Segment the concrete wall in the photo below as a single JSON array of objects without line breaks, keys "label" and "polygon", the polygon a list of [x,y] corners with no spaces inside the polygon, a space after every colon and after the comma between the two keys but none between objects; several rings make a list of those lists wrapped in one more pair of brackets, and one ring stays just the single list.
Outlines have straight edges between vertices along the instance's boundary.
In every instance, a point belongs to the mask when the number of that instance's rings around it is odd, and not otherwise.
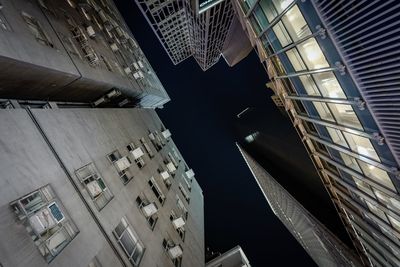
[{"label": "concrete wall", "polygon": [[[149,73],[143,70],[146,79],[136,80],[131,74],[127,75],[123,69],[140,60],[145,64],[146,68],[152,70],[143,53],[138,46],[134,46],[128,42],[118,43],[115,27],[112,31],[113,37],[108,36],[105,31],[104,23],[100,20],[97,12],[91,7],[87,7],[92,17],[90,21],[86,19],[81,10],[81,5],[73,8],[64,0],[50,1],[43,0],[45,7],[41,6],[36,1],[17,0],[3,2],[3,7],[0,11],[9,26],[9,30],[0,29],[0,78],[2,82],[0,89],[0,97],[5,98],[71,101],[78,101],[85,102],[94,100],[113,88],[118,88],[129,96],[140,99],[146,97],[153,101],[147,100],[146,105],[151,107],[158,103],[169,100],[168,96],[153,72]],[[74,37],[67,19],[71,19],[81,28],[88,39],[88,44],[94,51],[99,59],[95,66],[91,65],[85,57],[80,45]],[[48,46],[38,42],[23,19],[22,12],[27,13],[38,21],[54,47]],[[108,9],[101,5],[99,1],[94,1],[105,13],[110,14],[122,29],[131,36],[129,30],[112,2],[108,4]],[[94,38],[90,38],[86,30],[87,26],[92,26],[96,34]],[[120,49],[114,53],[110,47],[110,43],[115,43]],[[112,66],[112,72],[108,69],[102,57]],[[99,27],[94,18],[100,22]],[[29,83],[29,90],[25,87]]]},{"label": "concrete wall", "polygon": [[[163,160],[175,145],[171,139],[160,152],[156,152],[148,137],[149,131],[161,130],[162,124],[155,112],[150,110],[114,109],[68,109],[42,110],[31,110],[50,142],[72,176],[86,200],[95,212],[106,232],[122,255],[122,251],[115,241],[112,232],[123,216],[127,217],[146,248],[145,253],[140,266],[174,266],[161,246],[163,238],[169,237],[183,247],[182,265],[187,267],[204,266],[204,220],[202,192],[195,179],[192,181],[191,200],[188,206],[178,188],[179,182],[186,186],[181,175],[186,165],[182,159],[169,192],[164,186],[156,168],[164,166]],[[25,110],[0,110],[0,177],[0,205],[3,222],[0,227],[0,262],[6,266],[22,266],[29,261],[36,266],[46,264],[31,240],[26,240],[29,236],[24,228],[18,227],[15,216],[9,206],[10,202],[46,184],[50,183],[81,232],[55,259],[50,265],[59,266],[86,266],[94,256],[105,266],[118,266],[118,261],[81,202],[70,183],[50,152]],[[151,160],[145,153],[146,166],[140,170],[135,163],[129,168],[134,177],[131,181],[124,185],[114,167],[106,156],[117,148],[123,157],[129,154],[125,146],[132,142],[138,145],[140,137],[145,137],[156,156]],[[74,171],[90,162],[94,163],[114,197],[100,212],[96,209],[85,188],[78,182]],[[189,216],[185,226],[186,237],[183,243],[170,221],[169,216],[172,209],[176,209],[176,194],[180,197],[189,211]],[[158,222],[152,231],[136,205],[135,200],[140,193],[144,193],[150,201],[158,203]],[[151,175],[155,178],[166,197],[164,205],[159,204],[147,182]],[[17,245],[24,242],[24,246],[29,245],[29,249],[19,249]],[[24,262],[25,254],[28,259]]]}]

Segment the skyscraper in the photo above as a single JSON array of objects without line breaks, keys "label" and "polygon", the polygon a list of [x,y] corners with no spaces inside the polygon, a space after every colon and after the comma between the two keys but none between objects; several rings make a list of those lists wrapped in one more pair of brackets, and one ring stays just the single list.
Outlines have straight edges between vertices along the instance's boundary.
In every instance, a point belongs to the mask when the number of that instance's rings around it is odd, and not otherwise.
[{"label": "skyscraper", "polygon": [[394,36],[400,29],[396,26],[400,16],[400,3],[385,1],[322,1],[270,0],[250,1],[234,0],[233,4],[236,12],[249,38],[265,67],[273,85],[284,103],[289,116],[317,169],[323,182],[326,187],[347,230],[365,265],[382,266],[398,266],[400,258],[400,217],[398,131],[397,93],[396,81],[397,65],[393,62],[398,56],[398,48],[400,44]]},{"label": "skyscraper", "polygon": [[[114,98],[119,97],[119,106],[158,107],[169,101],[169,97],[112,1],[101,3],[97,1],[39,1],[39,5],[35,2],[19,0],[15,1],[0,1],[0,78],[2,82],[0,89],[0,97],[5,98],[77,102],[92,103],[104,97],[111,91],[115,90]],[[94,104],[98,105],[104,102],[100,101]]]},{"label": "skyscraper", "polygon": [[[178,64],[189,57],[193,56],[199,65],[204,71],[217,63],[224,51],[235,49],[235,47],[230,45],[230,38],[226,43],[227,36],[230,31],[236,35],[245,36],[240,27],[234,27],[239,23],[231,23],[235,20],[233,9],[230,1],[226,0],[213,0],[209,1],[195,0],[152,1],[144,0],[135,0],[144,15],[173,63]],[[247,49],[247,54],[251,51]],[[244,42],[245,47],[247,42]]]},{"label": "skyscraper", "polygon": [[[170,99],[137,44],[131,36],[111,1],[49,1],[2,1],[0,12],[0,68],[6,72],[0,80],[0,210],[1,217],[0,238],[0,266],[80,266],[84,267],[119,266],[204,266],[204,226],[203,193],[195,178],[195,173],[186,163],[171,138],[171,133],[162,123],[154,110],[122,107],[157,107]],[[107,66],[114,60],[126,69],[119,73],[117,65]],[[122,53],[130,54],[129,49],[136,49],[127,58],[141,56],[130,62]],[[67,45],[77,53],[72,55]],[[103,37],[107,31],[111,36]]]},{"label": "skyscraper", "polygon": [[319,266],[333,266],[361,266],[357,259],[347,247],[297,201],[265,170],[244,150],[238,144],[238,147],[242,155],[265,197],[271,209],[274,213],[311,257]]}]

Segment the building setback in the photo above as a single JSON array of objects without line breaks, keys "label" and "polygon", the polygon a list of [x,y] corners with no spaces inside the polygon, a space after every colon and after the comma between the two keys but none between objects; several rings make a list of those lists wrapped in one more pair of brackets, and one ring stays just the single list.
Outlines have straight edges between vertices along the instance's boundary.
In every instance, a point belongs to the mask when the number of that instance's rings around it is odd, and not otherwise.
[{"label": "building setback", "polygon": [[[94,102],[112,90],[116,90],[126,97],[118,101],[120,107],[133,106],[153,108],[161,106],[169,101],[169,97],[112,1],[106,1],[94,0],[90,1],[60,0],[53,1],[45,0],[38,1],[16,0],[14,1],[1,1],[0,6],[0,98],[27,99],[78,102]],[[105,101],[99,101],[94,104],[98,105]]]},{"label": "building setback", "polygon": [[[234,12],[230,1],[226,0],[215,0],[211,1],[193,0],[175,0],[171,1],[159,0],[155,1],[141,0],[135,0],[162,45],[169,56],[173,64],[178,64],[192,55],[204,72],[205,71],[219,61],[222,53],[225,53],[229,65],[234,65],[249,53],[251,45],[246,42],[233,42],[236,36],[245,36],[241,28],[236,26],[239,24],[234,16]],[[238,57],[234,52],[240,50],[243,55]],[[238,47],[234,43],[243,44]]]},{"label": "building setback", "polygon": [[258,0],[252,1],[234,0],[233,4],[237,15],[252,44],[266,69],[274,90],[283,102],[290,118],[314,164],[364,264],[372,266],[400,266],[400,217],[398,131],[398,88],[396,84],[398,66],[394,62],[399,54],[399,43],[395,37],[399,30],[397,26],[400,15],[400,3],[388,1],[336,1]]},{"label": "building setback", "polygon": [[301,245],[315,262],[318,266],[322,266],[326,267],[330,266],[334,267],[339,266],[361,266],[356,257],[347,247],[297,201],[264,169],[244,150],[238,145],[239,150],[242,155],[265,197],[271,209],[274,213]]}]

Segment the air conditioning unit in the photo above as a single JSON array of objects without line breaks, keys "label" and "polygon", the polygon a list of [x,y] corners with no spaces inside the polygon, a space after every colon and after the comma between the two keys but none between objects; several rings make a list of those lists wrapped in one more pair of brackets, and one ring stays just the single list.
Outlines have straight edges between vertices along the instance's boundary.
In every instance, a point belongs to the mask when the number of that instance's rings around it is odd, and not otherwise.
[{"label": "air conditioning unit", "polygon": [[165,139],[169,139],[167,138],[171,137],[171,134],[169,130],[167,129],[163,131],[162,134]]},{"label": "air conditioning unit", "polygon": [[139,71],[139,67],[138,63],[134,62],[133,61],[133,65],[137,71],[138,69]]},{"label": "air conditioning unit", "polygon": [[178,257],[182,256],[183,252],[181,247],[178,245],[168,249],[168,253],[171,258],[174,259],[178,258]]},{"label": "air conditioning unit", "polygon": [[168,172],[166,171],[161,172],[160,174],[163,179],[164,180],[168,179],[170,176]]},{"label": "air conditioning unit", "polygon": [[138,71],[138,76],[139,74],[140,78],[144,78],[144,75],[142,71]]},{"label": "air conditioning unit", "polygon": [[124,70],[127,75],[131,73],[131,69],[129,67],[125,67],[127,68],[124,68]]},{"label": "air conditioning unit", "polygon": [[172,173],[172,172],[176,171],[176,167],[175,166],[172,162],[168,162],[166,165],[166,166],[168,170],[168,171]]},{"label": "air conditioning unit", "polygon": [[154,141],[155,139],[155,137],[153,133],[150,133],[149,136],[150,139]]},{"label": "air conditioning unit", "polygon": [[151,216],[157,212],[157,208],[154,203],[151,203],[147,205],[143,207],[142,206],[142,210],[144,214],[146,217],[150,217]]},{"label": "air conditioning unit", "polygon": [[29,217],[29,222],[31,226],[35,233],[39,235],[41,234],[45,231],[54,227],[57,223],[56,219],[53,217],[49,209],[47,208],[43,208],[45,209],[40,210],[33,215],[33,216]]},{"label": "air conditioning unit", "polygon": [[114,52],[118,51],[119,49],[116,43],[112,43],[110,46],[111,50]]},{"label": "air conditioning unit", "polygon": [[138,159],[144,155],[144,153],[140,147],[137,148],[131,151],[131,153],[135,159]]},{"label": "air conditioning unit", "polygon": [[47,247],[52,253],[57,252],[57,248],[68,239],[67,238],[65,231],[59,231],[54,234],[48,239],[46,241],[46,245]]},{"label": "air conditioning unit", "polygon": [[142,60],[141,62],[139,59],[138,64],[140,67],[140,68],[144,68],[144,66],[142,62]]},{"label": "air conditioning unit", "polygon": [[97,181],[91,181],[90,183],[86,184],[87,189],[90,194],[92,198],[95,198],[103,192],[100,186]]},{"label": "air conditioning unit", "polygon": [[139,71],[138,71],[133,74],[133,75],[135,79],[140,79],[141,77],[139,73]]},{"label": "air conditioning unit", "polygon": [[180,217],[172,221],[172,223],[175,229],[177,229],[183,227],[185,224],[185,222],[182,217]]},{"label": "air conditioning unit", "polygon": [[131,163],[127,157],[123,157],[118,160],[114,162],[114,163],[116,167],[119,171],[122,171],[130,167],[131,165]]},{"label": "air conditioning unit", "polygon": [[192,179],[193,178],[195,174],[193,170],[191,169],[190,169],[184,173],[186,174],[186,175],[188,179]]},{"label": "air conditioning unit", "polygon": [[87,32],[89,37],[93,38],[97,35],[96,34],[92,26],[88,26],[86,29]]}]

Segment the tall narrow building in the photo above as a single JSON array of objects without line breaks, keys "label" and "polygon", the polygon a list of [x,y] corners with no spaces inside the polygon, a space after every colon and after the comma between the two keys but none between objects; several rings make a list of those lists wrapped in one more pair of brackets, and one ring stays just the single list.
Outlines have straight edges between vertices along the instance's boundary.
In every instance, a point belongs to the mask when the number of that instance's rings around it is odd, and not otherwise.
[{"label": "tall narrow building", "polygon": [[400,256],[399,135],[398,118],[398,66],[395,62],[399,55],[400,43],[395,36],[399,34],[400,3],[396,1],[334,1],[316,0],[308,1],[286,0],[264,0],[254,1],[234,0],[233,5],[245,31],[266,69],[274,90],[284,103],[287,112],[307,150],[347,230],[365,265],[378,266],[400,266]]},{"label": "tall narrow building", "polygon": [[358,259],[347,247],[310,213],[295,199],[264,169],[244,150],[238,145],[239,150],[265,197],[271,209],[274,213],[290,232],[293,236],[306,251],[318,266],[330,267],[347,266],[361,266]]},{"label": "tall narrow building", "polygon": [[[0,212],[0,266],[75,266],[80,267],[123,266],[139,266],[144,267],[165,266],[204,267],[204,220],[203,193],[195,178],[194,170],[190,169],[172,140],[171,133],[161,121],[153,109],[167,102],[169,98],[138,45],[129,32],[112,1],[83,1],[65,0],[39,1],[18,0],[14,1],[1,1],[0,10]],[[149,107],[144,109],[131,107]]]}]

